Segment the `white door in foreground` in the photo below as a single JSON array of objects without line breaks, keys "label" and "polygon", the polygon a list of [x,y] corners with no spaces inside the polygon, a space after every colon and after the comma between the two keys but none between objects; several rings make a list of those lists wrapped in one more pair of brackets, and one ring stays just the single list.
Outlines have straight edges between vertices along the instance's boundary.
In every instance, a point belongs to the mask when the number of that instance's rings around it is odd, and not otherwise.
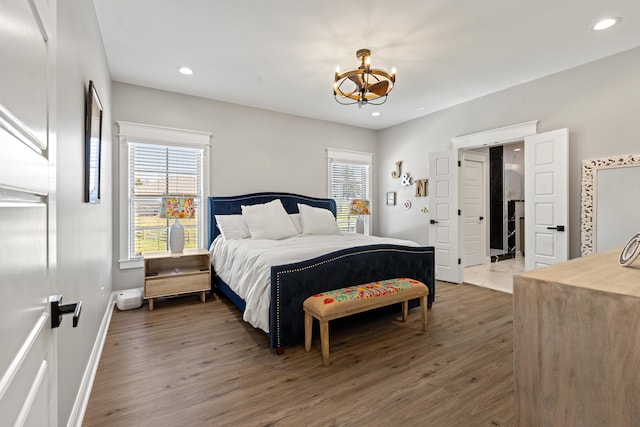
[{"label": "white door in foreground", "polygon": [[0,426],[55,426],[57,422],[55,335],[52,331],[49,304],[50,291],[55,291],[54,273],[55,269],[55,193],[51,184],[55,178],[54,160],[55,152],[51,137],[55,135],[50,126],[55,120],[55,55],[55,2],[16,0],[1,2],[0,56],[3,64],[0,71],[0,286],[3,303],[0,312]]}]

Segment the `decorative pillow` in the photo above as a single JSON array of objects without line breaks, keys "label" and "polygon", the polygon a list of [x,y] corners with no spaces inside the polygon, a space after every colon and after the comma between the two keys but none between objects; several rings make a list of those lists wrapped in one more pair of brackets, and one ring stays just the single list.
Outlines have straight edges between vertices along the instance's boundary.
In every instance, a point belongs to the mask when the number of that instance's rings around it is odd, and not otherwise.
[{"label": "decorative pillow", "polygon": [[215,215],[217,225],[221,233],[225,239],[243,239],[251,237],[249,230],[244,220],[242,215]]},{"label": "decorative pillow", "polygon": [[249,229],[252,239],[261,239],[278,240],[293,236],[297,234],[296,229],[279,199],[276,199],[272,201],[264,204],[241,206],[242,210],[242,215]]},{"label": "decorative pillow", "polygon": [[294,225],[298,234],[302,234],[303,233],[302,228],[301,217],[299,213],[297,214],[289,214],[289,217]]},{"label": "decorative pillow", "polygon": [[303,204],[297,204],[301,219],[303,234],[312,235],[330,235],[341,234],[336,221],[331,211],[327,209],[313,207]]}]

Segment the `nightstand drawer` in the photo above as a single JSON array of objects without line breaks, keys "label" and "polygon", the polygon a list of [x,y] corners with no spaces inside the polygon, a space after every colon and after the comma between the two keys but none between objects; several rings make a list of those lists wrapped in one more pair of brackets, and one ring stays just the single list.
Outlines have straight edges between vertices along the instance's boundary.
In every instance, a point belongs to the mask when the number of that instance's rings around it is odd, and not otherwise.
[{"label": "nightstand drawer", "polygon": [[145,298],[150,298],[173,295],[192,292],[207,291],[210,287],[208,271],[201,273],[196,273],[177,276],[173,276],[154,278],[148,278],[145,280],[144,293]]}]

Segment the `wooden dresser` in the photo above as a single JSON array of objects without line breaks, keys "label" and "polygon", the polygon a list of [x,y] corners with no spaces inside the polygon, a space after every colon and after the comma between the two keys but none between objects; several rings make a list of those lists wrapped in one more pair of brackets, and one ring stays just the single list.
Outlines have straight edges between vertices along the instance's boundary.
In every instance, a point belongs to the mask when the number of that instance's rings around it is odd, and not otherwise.
[{"label": "wooden dresser", "polygon": [[619,249],[574,260],[514,277],[514,358],[516,426],[640,426],[640,260],[628,267],[618,266]]}]

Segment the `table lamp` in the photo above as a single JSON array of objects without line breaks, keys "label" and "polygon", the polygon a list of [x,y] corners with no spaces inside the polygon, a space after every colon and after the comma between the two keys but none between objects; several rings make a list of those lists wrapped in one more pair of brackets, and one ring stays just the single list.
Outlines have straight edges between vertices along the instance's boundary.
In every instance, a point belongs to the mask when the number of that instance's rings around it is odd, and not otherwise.
[{"label": "table lamp", "polygon": [[368,200],[360,199],[352,199],[350,202],[350,215],[357,215],[356,222],[356,233],[364,234],[364,219],[361,217],[365,215],[370,215],[370,205]]},{"label": "table lamp", "polygon": [[184,228],[179,220],[182,219],[191,219],[195,218],[194,199],[191,197],[163,197],[162,202],[162,207],[160,215],[162,218],[171,219],[175,219],[175,221],[171,227],[169,233],[169,248],[171,253],[182,253],[184,249],[185,238],[184,235]]}]

